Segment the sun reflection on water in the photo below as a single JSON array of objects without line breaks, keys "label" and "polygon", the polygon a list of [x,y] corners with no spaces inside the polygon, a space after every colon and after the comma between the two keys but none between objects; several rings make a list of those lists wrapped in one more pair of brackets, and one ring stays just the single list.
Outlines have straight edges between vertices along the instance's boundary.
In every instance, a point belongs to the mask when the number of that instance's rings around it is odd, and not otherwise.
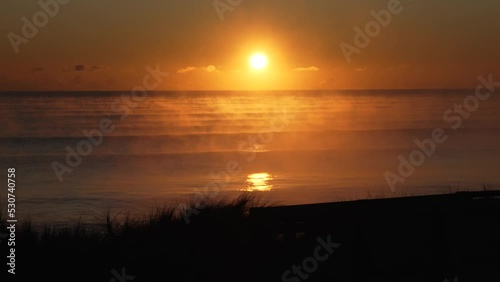
[{"label": "sun reflection on water", "polygon": [[247,191],[269,191],[273,188],[273,184],[268,183],[273,180],[273,176],[268,173],[264,172],[262,173],[257,173],[249,174],[247,177],[247,185],[246,189],[243,190]]}]

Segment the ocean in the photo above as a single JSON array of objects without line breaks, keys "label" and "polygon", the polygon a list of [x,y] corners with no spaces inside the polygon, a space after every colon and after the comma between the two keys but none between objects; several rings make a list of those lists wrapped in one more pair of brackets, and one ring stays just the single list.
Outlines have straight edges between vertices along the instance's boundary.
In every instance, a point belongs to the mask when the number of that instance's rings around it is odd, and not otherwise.
[{"label": "ocean", "polygon": [[[0,134],[0,164],[2,181],[6,182],[8,167],[16,168],[16,212],[18,217],[30,218],[37,222],[63,222],[84,216],[90,218],[110,207],[116,211],[126,210],[142,213],[156,205],[183,202],[192,197],[235,197],[243,193],[257,193],[263,200],[282,205],[314,203],[384,197],[446,193],[459,189],[475,190],[500,184],[500,112],[500,96],[495,93],[459,113],[454,106],[463,104],[466,98],[474,94],[474,90],[379,90],[319,91],[194,91],[151,92],[146,95],[133,97],[127,92],[0,92],[1,129]],[[397,171],[402,158],[408,160],[414,150],[412,168],[403,168],[403,175]],[[441,142],[429,145],[436,127],[442,129]],[[0,189],[0,199],[6,208],[7,188]],[[391,188],[387,179],[388,173],[398,179]],[[427,152],[417,146],[417,142],[428,144]]]}]

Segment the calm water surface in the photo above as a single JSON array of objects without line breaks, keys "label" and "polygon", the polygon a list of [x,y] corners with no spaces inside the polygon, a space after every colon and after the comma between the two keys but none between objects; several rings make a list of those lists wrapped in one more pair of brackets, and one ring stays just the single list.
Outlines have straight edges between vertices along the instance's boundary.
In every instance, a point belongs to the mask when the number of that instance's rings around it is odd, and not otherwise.
[{"label": "calm water surface", "polygon": [[[500,98],[494,94],[466,119],[456,131],[450,128],[456,123],[443,121],[443,113],[472,94],[471,90],[379,91],[288,91],[266,92],[154,92],[138,103],[120,100],[122,92],[1,93],[0,167],[5,171],[1,175],[5,182],[7,166],[17,168],[17,216],[29,216],[36,221],[62,221],[101,212],[105,206],[142,211],[155,203],[182,201],[207,185],[220,184],[219,196],[233,197],[247,191],[260,193],[265,199],[283,204],[313,203],[405,194],[425,194],[446,192],[449,185],[475,189],[486,183],[500,184]],[[391,192],[384,176],[385,171],[397,172],[400,154],[406,157],[417,148],[414,141],[429,138],[435,127],[443,128],[448,137],[405,182],[397,184],[395,193]],[[82,157],[81,164],[71,168],[66,161],[68,148],[77,150],[80,141],[88,140],[83,131],[95,134],[102,120],[110,122],[115,129],[93,145],[91,154]],[[73,171],[64,173],[60,182],[53,168],[54,161],[67,166]],[[5,204],[6,187],[0,196]],[[81,147],[84,153],[89,147]]]}]

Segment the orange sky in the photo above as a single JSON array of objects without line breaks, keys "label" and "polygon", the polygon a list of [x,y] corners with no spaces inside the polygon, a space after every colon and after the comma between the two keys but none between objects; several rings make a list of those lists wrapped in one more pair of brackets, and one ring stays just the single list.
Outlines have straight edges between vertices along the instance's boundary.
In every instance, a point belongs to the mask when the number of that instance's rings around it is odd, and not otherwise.
[{"label": "orange sky", "polygon": [[[44,21],[42,7],[35,1],[4,0],[0,4],[0,33],[5,34],[0,44],[0,90],[127,90],[142,84],[146,66],[154,67],[159,64],[161,71],[170,73],[154,90],[319,89],[466,88],[475,87],[477,75],[500,74],[500,22],[497,15],[500,10],[500,2],[487,0],[470,1],[460,0],[429,1],[365,0],[360,1],[308,0],[242,0],[240,4],[231,6],[236,0],[217,0],[215,8],[213,0],[178,0],[174,1],[94,0],[79,1],[59,0],[42,0],[53,14]],[[366,33],[366,26],[376,22],[374,13],[392,16],[383,26],[377,22],[379,29],[364,47],[355,44],[356,26]],[[248,63],[249,56],[256,52],[266,53],[269,61],[267,68],[261,71],[250,70]],[[23,16],[32,24],[35,14],[42,23],[32,38],[23,35]],[[340,46],[343,42],[359,49],[347,58]]]}]

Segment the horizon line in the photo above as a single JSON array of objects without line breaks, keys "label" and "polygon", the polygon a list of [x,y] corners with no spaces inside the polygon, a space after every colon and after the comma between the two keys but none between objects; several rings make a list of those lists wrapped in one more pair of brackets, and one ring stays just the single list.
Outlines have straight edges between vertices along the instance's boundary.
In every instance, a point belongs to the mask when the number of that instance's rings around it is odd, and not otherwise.
[{"label": "horizon line", "polygon": [[[341,89],[232,89],[218,90],[214,89],[202,90],[175,89],[165,90],[146,90],[150,93],[161,92],[239,92],[262,92],[269,91],[273,92],[290,91],[298,92],[301,91],[424,91],[447,90],[474,90],[474,88],[345,88]],[[0,93],[13,92],[57,92],[123,92],[129,92],[132,90],[128,89],[129,90],[0,90]]]}]

